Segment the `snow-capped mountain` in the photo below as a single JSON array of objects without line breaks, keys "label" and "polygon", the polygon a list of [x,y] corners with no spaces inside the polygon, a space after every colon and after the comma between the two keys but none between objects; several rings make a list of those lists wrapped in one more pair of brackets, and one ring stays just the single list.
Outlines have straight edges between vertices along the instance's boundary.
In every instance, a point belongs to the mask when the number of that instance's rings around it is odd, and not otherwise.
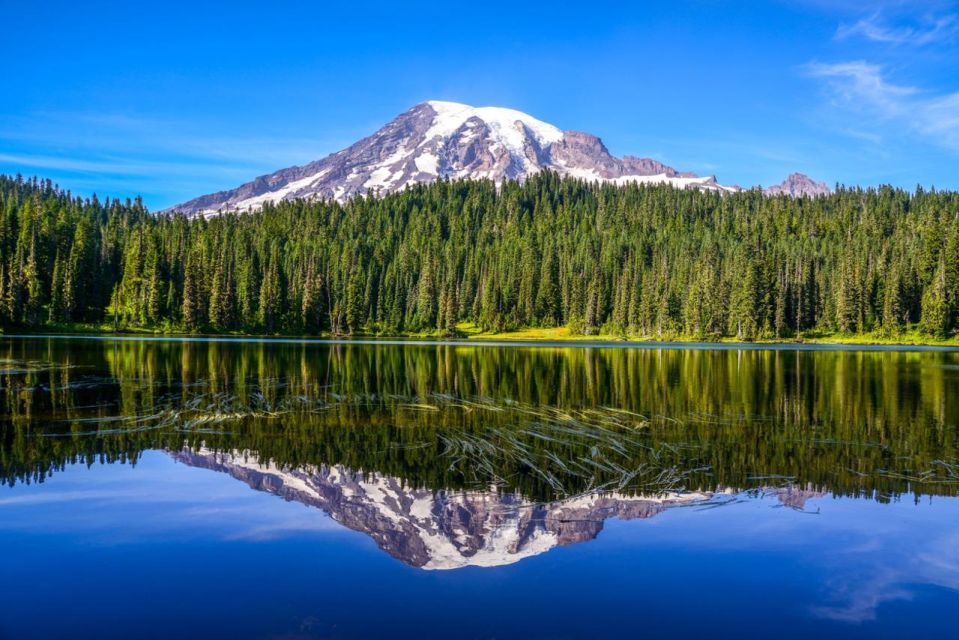
[{"label": "snow-capped mountain", "polygon": [[440,177],[486,179],[499,183],[506,179],[522,179],[546,168],[565,176],[619,183],[663,183],[712,191],[738,191],[738,187],[720,185],[714,177],[699,177],[691,173],[681,173],[655,160],[628,156],[617,158],[611,155],[599,138],[589,134],[562,130],[519,111],[496,107],[476,107],[450,102],[430,101],[418,105],[397,117],[374,134],[341,151],[305,165],[292,167],[259,177],[235,189],[202,196],[168,209],[189,214],[211,215],[219,212],[255,210],[267,202],[301,198],[344,200],[373,191],[382,194],[400,190],[411,184],[433,181]]},{"label": "snow-capped mountain", "polygon": [[786,178],[782,183],[768,187],[763,191],[768,195],[787,195],[791,197],[814,197],[831,194],[831,190],[826,183],[814,181],[806,175],[801,173],[793,173]]},{"label": "snow-capped mountain", "polygon": [[[727,497],[723,492],[674,492],[648,496],[611,493],[590,494],[548,504],[534,503],[517,494],[491,489],[487,491],[452,491],[410,488],[402,479],[378,474],[355,472],[340,465],[304,470],[281,468],[259,459],[255,452],[218,452],[203,449],[170,452],[175,459],[191,466],[227,473],[255,489],[320,509],[344,526],[369,535],[381,549],[400,561],[418,568],[440,570],[474,566],[489,567],[511,564],[558,546],[590,541],[602,531],[606,518],[648,519],[674,506],[694,504]],[[824,495],[808,489],[788,488],[770,489],[784,505],[802,509],[807,498]]]}]

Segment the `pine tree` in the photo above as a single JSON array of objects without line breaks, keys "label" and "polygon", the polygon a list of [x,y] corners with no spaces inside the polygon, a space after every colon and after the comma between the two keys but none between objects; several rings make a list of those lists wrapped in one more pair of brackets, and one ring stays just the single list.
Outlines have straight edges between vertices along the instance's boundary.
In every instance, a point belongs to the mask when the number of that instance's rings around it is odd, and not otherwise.
[{"label": "pine tree", "polygon": [[584,335],[586,332],[586,323],[585,319],[586,307],[586,295],[582,272],[572,274],[572,283],[570,287],[569,300],[567,315],[567,327],[571,335]]},{"label": "pine tree", "polygon": [[922,299],[922,327],[924,332],[938,339],[943,339],[947,337],[949,329],[948,322],[948,309],[946,283],[946,273],[945,260],[941,259],[939,268],[934,274],[932,282],[928,285]]},{"label": "pine tree", "polygon": [[445,303],[445,324],[444,328],[446,336],[453,336],[457,334],[458,311],[458,297],[455,284],[450,283]]},{"label": "pine tree", "polygon": [[51,283],[51,294],[48,312],[48,319],[50,323],[55,323],[65,321],[63,303],[63,274],[64,270],[61,261],[60,253],[58,249],[55,257]]},{"label": "pine tree", "polygon": [[259,312],[258,320],[261,327],[268,333],[274,333],[278,327],[278,323],[282,312],[281,301],[281,286],[279,274],[279,261],[278,248],[274,244],[260,289]]},{"label": "pine tree", "polygon": [[78,288],[77,283],[86,281],[88,277],[79,270],[79,253],[71,250],[60,284],[60,302],[62,319],[66,321],[73,321],[79,315],[82,319],[84,310],[78,296]]},{"label": "pine tree", "polygon": [[194,332],[200,329],[203,321],[201,311],[202,302],[200,298],[200,294],[195,255],[191,250],[187,255],[187,261],[185,266],[183,291],[182,312],[183,322],[187,331]]},{"label": "pine tree", "polygon": [[322,288],[322,281],[317,270],[315,260],[311,260],[304,274],[303,291],[300,310],[300,321],[304,331],[308,333],[317,333],[320,329],[321,308],[320,301],[320,295]]},{"label": "pine tree", "polygon": [[440,334],[446,336],[452,336],[456,334],[457,316],[457,297],[455,287],[452,283],[448,282],[442,287],[438,307],[438,318],[436,327]]},{"label": "pine tree", "polygon": [[233,281],[231,264],[224,249],[216,263],[216,268],[212,281],[209,305],[209,315],[211,324],[215,329],[223,331],[232,329],[234,321],[235,289]]},{"label": "pine tree", "polygon": [[13,323],[13,319],[10,312],[8,296],[8,283],[6,275],[6,265],[0,259],[0,325],[8,325]]},{"label": "pine tree", "polygon": [[120,315],[119,311],[120,307],[120,286],[119,283],[112,289],[110,307],[112,311],[112,323],[113,331],[116,332],[120,329]]},{"label": "pine tree", "polygon": [[889,267],[885,283],[883,298],[882,327],[885,334],[891,337],[899,336],[903,328],[904,306],[901,285],[901,276],[899,264],[894,264]]},{"label": "pine tree", "polygon": [[544,253],[540,271],[535,304],[537,320],[545,326],[557,326],[561,320],[559,312],[560,305],[558,298],[558,278],[556,258],[552,249],[548,247]]},{"label": "pine tree", "polygon": [[948,331],[959,330],[959,219],[954,219],[953,229],[946,244],[944,258],[946,294],[948,311]]},{"label": "pine tree", "polygon": [[751,253],[740,257],[737,266],[736,276],[733,282],[730,304],[730,331],[738,338],[742,340],[751,340],[757,337],[760,329],[759,313],[757,307],[761,299],[760,286],[756,261]]},{"label": "pine tree", "polygon": [[161,309],[163,297],[161,278],[159,263],[159,258],[155,247],[152,245],[147,258],[148,263],[144,287],[145,285],[144,325],[151,325],[157,322],[161,319]]},{"label": "pine tree", "polygon": [[[84,217],[79,220],[75,229],[67,263],[67,268],[64,274],[62,296],[65,316],[69,320],[78,316],[82,318],[87,315],[87,308],[92,296],[94,305],[103,302],[95,296],[103,287],[98,263],[91,254],[96,244],[95,235],[91,221]],[[95,309],[94,314],[100,314],[103,309]]]},{"label": "pine tree", "polygon": [[427,253],[422,263],[419,279],[417,286],[416,322],[418,328],[429,328],[435,326],[437,299],[434,283],[433,266],[431,255]]},{"label": "pine tree", "polygon": [[352,270],[348,280],[346,292],[345,311],[345,319],[348,330],[350,334],[361,332],[366,320],[366,308],[364,296],[365,289],[364,282],[362,275],[361,267],[358,266]]},{"label": "pine tree", "polygon": [[836,326],[842,333],[854,333],[859,327],[858,321],[860,304],[858,287],[853,269],[844,261],[840,273],[840,278],[837,284],[836,305]]},{"label": "pine tree", "polygon": [[38,269],[36,240],[31,241],[31,246],[23,276],[26,299],[24,306],[23,317],[24,323],[32,327],[39,323],[42,304],[42,285]]},{"label": "pine tree", "polygon": [[584,332],[586,336],[596,333],[600,323],[603,313],[602,305],[603,297],[602,278],[598,268],[596,266],[586,289],[586,304],[584,316],[585,328]]}]

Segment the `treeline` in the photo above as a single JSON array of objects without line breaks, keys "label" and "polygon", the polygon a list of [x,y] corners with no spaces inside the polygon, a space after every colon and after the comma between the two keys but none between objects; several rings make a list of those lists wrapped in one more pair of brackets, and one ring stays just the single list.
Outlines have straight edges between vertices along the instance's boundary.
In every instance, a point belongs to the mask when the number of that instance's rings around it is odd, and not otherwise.
[{"label": "treeline", "polygon": [[821,198],[766,197],[756,190],[726,196],[654,185],[596,185],[544,172],[524,182],[496,186],[486,181],[442,181],[379,198],[371,196],[341,203],[286,201],[256,213],[190,219],[181,215],[150,215],[139,201],[79,199],[45,181],[0,177],[0,323],[8,327],[108,322],[115,329],[154,328],[172,331],[355,335],[429,333],[454,335],[460,322],[470,322],[487,331],[567,325],[574,333],[658,337],[788,338],[810,332],[881,333],[892,338],[913,326],[940,340],[959,329],[959,193],[892,189],[843,189]]}]

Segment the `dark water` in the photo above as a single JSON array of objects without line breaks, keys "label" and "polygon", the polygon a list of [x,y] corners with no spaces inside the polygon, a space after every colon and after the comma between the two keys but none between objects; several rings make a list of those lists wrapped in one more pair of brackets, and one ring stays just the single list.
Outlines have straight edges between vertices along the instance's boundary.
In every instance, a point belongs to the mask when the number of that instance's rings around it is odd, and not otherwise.
[{"label": "dark water", "polygon": [[0,638],[327,638],[836,637],[849,638],[956,637],[959,576],[959,352],[542,347],[2,338],[0,347],[0,546]]}]

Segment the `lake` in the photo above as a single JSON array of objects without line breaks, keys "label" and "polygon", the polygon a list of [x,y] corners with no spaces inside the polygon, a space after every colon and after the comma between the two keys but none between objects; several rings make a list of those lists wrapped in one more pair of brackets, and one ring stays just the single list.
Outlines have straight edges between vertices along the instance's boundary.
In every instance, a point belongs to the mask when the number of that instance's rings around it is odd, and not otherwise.
[{"label": "lake", "polygon": [[0,473],[0,543],[3,549],[0,638],[581,638],[585,637],[890,638],[955,635],[959,592],[959,352],[941,350],[560,345],[507,345],[297,341],[2,337],[0,341]]}]

